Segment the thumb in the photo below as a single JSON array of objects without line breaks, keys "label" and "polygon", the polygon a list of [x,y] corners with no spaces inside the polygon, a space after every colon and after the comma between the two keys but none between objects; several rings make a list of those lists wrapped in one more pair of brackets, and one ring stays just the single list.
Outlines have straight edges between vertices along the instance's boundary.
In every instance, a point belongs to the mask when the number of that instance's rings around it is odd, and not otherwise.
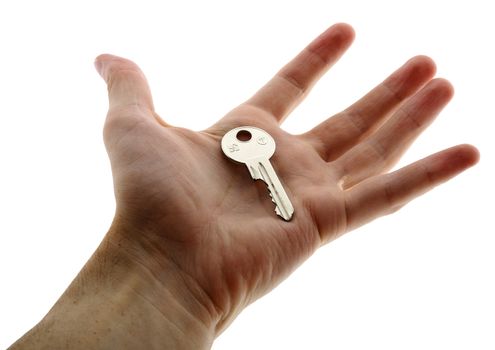
[{"label": "thumb", "polygon": [[131,106],[138,106],[153,112],[154,108],[150,89],[144,74],[138,66],[133,62],[124,58],[108,54],[101,54],[95,60],[95,68],[105,81],[107,83],[109,100],[109,109]]}]

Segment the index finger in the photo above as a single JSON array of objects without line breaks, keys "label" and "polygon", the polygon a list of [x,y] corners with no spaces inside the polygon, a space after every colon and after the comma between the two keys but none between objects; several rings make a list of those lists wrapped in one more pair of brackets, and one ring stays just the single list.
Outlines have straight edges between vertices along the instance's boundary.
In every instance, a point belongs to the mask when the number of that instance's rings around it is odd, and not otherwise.
[{"label": "index finger", "polygon": [[253,96],[245,103],[269,112],[274,118],[280,122],[301,102],[308,93],[312,87],[319,79],[343,54],[353,41],[354,37],[354,32],[351,26],[343,23],[339,23],[332,26],[324,32],[312,42],[290,62],[285,66],[265,85]]}]

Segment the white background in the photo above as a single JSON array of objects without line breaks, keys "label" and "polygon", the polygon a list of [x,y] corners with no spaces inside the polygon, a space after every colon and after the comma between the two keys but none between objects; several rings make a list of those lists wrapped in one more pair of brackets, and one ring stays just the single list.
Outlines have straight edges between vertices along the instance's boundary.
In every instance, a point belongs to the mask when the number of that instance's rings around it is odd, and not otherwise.
[{"label": "white background", "polygon": [[414,54],[429,54],[438,64],[438,75],[449,78],[457,89],[454,100],[404,157],[402,165],[454,144],[467,142],[477,145],[481,152],[481,163],[453,181],[418,199],[395,215],[383,218],[324,247],[276,290],[248,308],[214,344],[214,349],[495,349],[495,305],[494,172],[493,101],[495,23],[489,1],[235,1],[44,1],[1,1],[0,8],[0,348],[6,347],[34,325],[50,308],[99,243],[111,223],[114,207],[111,176],[101,134],[107,104],[106,87],[92,66],[95,55],[106,52],[134,59],[148,76],[158,112],[169,123],[196,129],[204,129],[256,90],[287,61],[330,24],[342,21],[352,24],[358,33],[354,45],[346,55],[322,80],[304,104],[283,125],[289,132],[302,132],[351,103]]}]

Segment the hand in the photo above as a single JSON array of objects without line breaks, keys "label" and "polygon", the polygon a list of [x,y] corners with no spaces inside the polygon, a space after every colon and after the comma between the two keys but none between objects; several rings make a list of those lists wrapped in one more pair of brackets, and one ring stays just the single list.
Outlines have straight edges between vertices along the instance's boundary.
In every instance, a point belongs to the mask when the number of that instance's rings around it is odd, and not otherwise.
[{"label": "hand", "polygon": [[[365,96],[345,110],[303,134],[292,135],[280,129],[279,124],[304,98],[321,75],[340,58],[352,41],[354,34],[348,25],[337,23],[314,41],[251,98],[204,131],[198,132],[168,125],[154,110],[151,94],[144,75],[133,62],[110,55],[100,55],[94,64],[108,85],[109,110],[104,130],[104,139],[112,165],[117,205],[115,218],[111,228],[97,251],[45,318],[11,348],[19,349],[36,347],[65,348],[68,343],[73,348],[172,348],[194,349],[208,348],[213,340],[246,306],[272,289],[323,244],[378,217],[395,211],[411,200],[475,164],[479,156],[474,146],[462,145],[445,150],[391,173],[387,173],[414,140],[431,122],[452,97],[453,90],[448,80],[432,79],[436,69],[430,58],[420,56],[413,58]],[[277,150],[271,161],[296,211],[291,222],[285,222],[276,216],[265,185],[253,182],[245,166],[229,162],[220,149],[220,140],[228,130],[243,125],[257,126],[269,132],[276,140]]]},{"label": "hand", "polygon": [[[431,59],[421,56],[413,58],[356,103],[302,135],[290,135],[278,126],[291,111],[303,100],[319,77],[338,60],[353,40],[353,30],[346,24],[336,24],[316,39],[251,98],[204,131],[198,132],[172,126],[161,120],[154,110],[151,94],[143,74],[133,62],[106,54],[97,58],[96,66],[108,85],[110,106],[104,132],[105,143],[111,160],[117,204],[115,234],[109,236],[110,241],[116,242],[143,261],[153,261],[148,268],[157,276],[162,265],[171,263],[197,293],[214,321],[217,334],[228,325],[243,308],[272,289],[323,244],[380,216],[394,212],[411,200],[475,164],[478,158],[477,149],[468,145],[460,145],[435,154],[392,173],[387,173],[414,140],[431,122],[452,97],[453,90],[448,80],[432,79],[436,69]],[[253,183],[245,166],[232,163],[221,152],[220,141],[225,132],[240,125],[253,125],[264,129],[276,139],[277,151],[271,160],[295,208],[293,220],[286,222],[277,217],[265,185]]]}]

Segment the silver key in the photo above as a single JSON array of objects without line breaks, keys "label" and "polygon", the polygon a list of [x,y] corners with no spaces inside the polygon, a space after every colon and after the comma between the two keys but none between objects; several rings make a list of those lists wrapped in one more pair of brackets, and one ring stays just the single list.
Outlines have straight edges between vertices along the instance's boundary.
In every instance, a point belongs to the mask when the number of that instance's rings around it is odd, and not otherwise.
[{"label": "silver key", "polygon": [[254,180],[262,179],[266,184],[272,198],[276,206],[274,211],[287,222],[293,217],[294,209],[278,177],[269,160],[274,153],[276,148],[275,140],[265,131],[259,128],[250,126],[243,126],[228,131],[223,137],[221,141],[221,146],[222,150],[227,157],[236,162],[245,164]]}]

